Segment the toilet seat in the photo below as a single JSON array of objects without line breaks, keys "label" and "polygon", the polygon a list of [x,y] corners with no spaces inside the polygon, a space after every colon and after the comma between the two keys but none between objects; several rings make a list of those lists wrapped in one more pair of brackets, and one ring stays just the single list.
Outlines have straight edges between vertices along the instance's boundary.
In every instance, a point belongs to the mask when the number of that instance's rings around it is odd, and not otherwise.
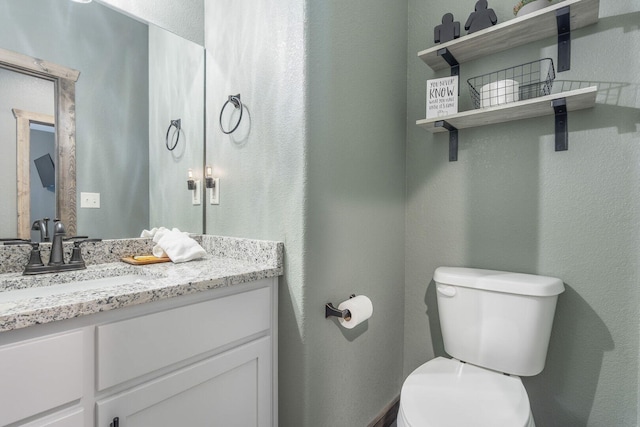
[{"label": "toilet seat", "polygon": [[462,426],[485,427],[529,427],[534,425],[527,393],[519,377],[507,375],[461,362],[457,360],[438,357],[418,367],[405,381],[402,388],[398,420],[398,427],[458,427]]}]

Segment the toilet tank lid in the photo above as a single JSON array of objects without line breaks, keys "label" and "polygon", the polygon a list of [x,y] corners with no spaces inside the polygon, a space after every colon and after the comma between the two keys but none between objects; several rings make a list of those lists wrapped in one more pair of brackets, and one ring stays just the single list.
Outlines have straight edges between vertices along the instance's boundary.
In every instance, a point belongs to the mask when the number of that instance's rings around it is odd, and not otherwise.
[{"label": "toilet tank lid", "polygon": [[434,281],[443,284],[515,294],[535,296],[554,296],[564,292],[564,286],[563,281],[557,278],[527,274],[490,270],[455,267],[438,267],[434,273]]}]

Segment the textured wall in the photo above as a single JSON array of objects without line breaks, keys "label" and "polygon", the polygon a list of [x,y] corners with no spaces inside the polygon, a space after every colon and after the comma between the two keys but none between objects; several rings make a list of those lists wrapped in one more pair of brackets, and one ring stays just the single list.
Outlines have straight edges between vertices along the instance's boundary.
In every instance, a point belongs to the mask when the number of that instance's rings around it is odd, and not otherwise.
[{"label": "textured wall", "polygon": [[[292,425],[284,420],[299,420],[303,410],[305,375],[305,307],[303,260],[304,249],[306,136],[305,131],[304,23],[303,4],[296,0],[262,1],[250,0],[212,0],[205,3],[205,43],[207,58],[207,121],[206,162],[214,166],[214,175],[220,177],[220,205],[206,205],[206,232],[210,234],[278,240],[285,242],[285,275],[279,282],[280,388],[280,426]],[[245,107],[241,125],[234,134],[227,136],[220,131],[218,120],[221,108],[229,95],[240,93]],[[237,119],[228,108],[225,118],[226,128]]]},{"label": "textured wall", "polygon": [[[149,172],[150,176],[149,211],[149,227],[163,226],[201,234],[203,226],[203,204],[192,205],[192,193],[186,189],[187,169],[192,168],[195,177],[201,177],[204,146],[204,50],[200,46],[150,24],[149,29]],[[167,130],[171,120],[181,119],[181,131],[175,150],[169,151],[166,147]],[[169,136],[170,147],[175,141],[172,128]]]},{"label": "textured wall", "polygon": [[78,233],[98,237],[130,237],[139,234],[141,229],[148,226],[148,47],[147,26],[97,3],[85,4],[65,2],[65,7],[59,7],[58,3],[45,0],[26,0],[18,2],[3,2],[0,6],[0,44],[4,48],[58,63],[81,72],[76,88],[76,146],[77,192],[101,192],[101,209],[78,209]]},{"label": "textured wall", "polygon": [[168,30],[186,39],[194,42],[200,45],[204,45],[204,0],[183,0],[179,1],[169,0],[99,0],[100,2],[120,10],[136,18]]},{"label": "textured wall", "polygon": [[[207,207],[207,233],[283,240],[286,252],[285,275],[280,284],[280,376],[280,427],[343,425],[366,425],[398,394],[401,378],[403,253],[406,8],[394,1],[361,2],[268,2],[219,0],[206,3],[207,95],[207,158],[220,178],[220,206]],[[369,294],[375,305],[374,317],[359,329],[348,332],[323,316],[324,303],[346,299],[351,292]],[[228,95],[240,92],[247,109],[239,132],[225,137],[218,128],[218,114]]]},{"label": "textured wall", "polygon": [[[434,269],[440,265],[467,266],[542,274],[563,278],[567,290],[559,299],[546,367],[541,375],[524,379],[538,426],[637,426],[638,372],[639,273],[640,243],[640,197],[637,190],[640,176],[640,106],[639,87],[640,9],[637,1],[601,0],[599,24],[572,32],[572,69],[557,76],[556,89],[564,84],[600,86],[596,108],[569,114],[569,152],[554,153],[554,122],[552,116],[460,131],[459,162],[447,162],[447,134],[434,136],[415,125],[415,120],[425,116],[425,79],[444,76],[446,72],[433,73],[415,54],[433,45],[433,28],[444,13],[451,12],[463,25],[473,8],[473,2],[409,1],[407,194],[405,356],[405,375],[426,360],[443,353],[432,279]],[[547,56],[556,57],[554,39],[547,39],[462,65],[462,109],[470,108],[465,79]],[[511,18],[512,0],[492,0],[489,5],[496,10],[500,22]]]},{"label": "textured wall", "polygon": [[[398,395],[402,379],[401,353],[403,324],[404,244],[405,125],[406,105],[406,39],[407,17],[406,3],[390,0],[356,0],[348,1],[307,1],[308,127],[308,204],[305,253],[309,367],[305,418],[299,425],[321,427],[332,425],[365,426]],[[346,330],[337,326],[335,321],[323,319],[323,306],[328,300],[338,304],[352,293],[369,295],[374,305],[374,316],[358,329]]]}]

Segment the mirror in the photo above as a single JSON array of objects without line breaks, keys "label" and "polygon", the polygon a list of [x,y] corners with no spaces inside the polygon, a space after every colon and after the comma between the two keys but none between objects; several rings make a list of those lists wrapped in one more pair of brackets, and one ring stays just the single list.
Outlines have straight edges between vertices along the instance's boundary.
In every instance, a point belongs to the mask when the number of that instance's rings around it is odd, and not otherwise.
[{"label": "mirror", "polygon": [[[191,192],[186,189],[186,172],[191,168],[198,177],[202,170],[204,145],[204,48],[152,25],[141,22],[97,2],[82,4],[64,0],[5,0],[0,5],[0,48],[17,54],[42,59],[33,66],[52,71],[51,63],[80,73],[75,86],[75,109],[63,103],[70,92],[62,80],[5,64],[0,71],[0,100],[10,99],[1,92],[10,84],[6,72],[53,84],[53,111],[41,106],[33,107],[21,99],[0,103],[0,144],[4,154],[0,158],[0,201],[0,237],[30,236],[30,227],[35,218],[23,219],[18,228],[18,173],[17,154],[19,122],[13,111],[55,116],[56,155],[52,156],[56,174],[56,213],[67,227],[67,234],[106,238],[138,237],[143,229],[158,226],[176,227],[189,232],[202,232],[204,205],[192,205]],[[171,120],[182,119],[179,143],[174,152],[165,149],[165,135]],[[99,207],[85,207],[83,196],[99,195]],[[75,155],[65,147],[65,142],[75,145]],[[74,229],[74,208],[77,221]],[[38,85],[27,82],[29,88]]]}]

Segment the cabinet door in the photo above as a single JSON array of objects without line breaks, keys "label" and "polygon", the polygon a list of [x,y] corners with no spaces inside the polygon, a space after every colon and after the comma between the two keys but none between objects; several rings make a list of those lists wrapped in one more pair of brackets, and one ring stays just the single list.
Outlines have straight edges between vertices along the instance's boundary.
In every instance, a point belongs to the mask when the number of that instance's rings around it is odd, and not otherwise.
[{"label": "cabinet door", "polygon": [[6,425],[80,399],[82,395],[83,367],[83,333],[79,331],[45,337],[0,347],[0,425]]},{"label": "cabinet door", "polygon": [[203,427],[266,427],[271,425],[272,412],[271,391],[272,380],[271,347],[270,337],[265,337],[244,345],[111,397],[100,400],[97,404],[97,427],[108,427],[115,417],[119,417],[119,427],[172,427],[176,426]]}]

